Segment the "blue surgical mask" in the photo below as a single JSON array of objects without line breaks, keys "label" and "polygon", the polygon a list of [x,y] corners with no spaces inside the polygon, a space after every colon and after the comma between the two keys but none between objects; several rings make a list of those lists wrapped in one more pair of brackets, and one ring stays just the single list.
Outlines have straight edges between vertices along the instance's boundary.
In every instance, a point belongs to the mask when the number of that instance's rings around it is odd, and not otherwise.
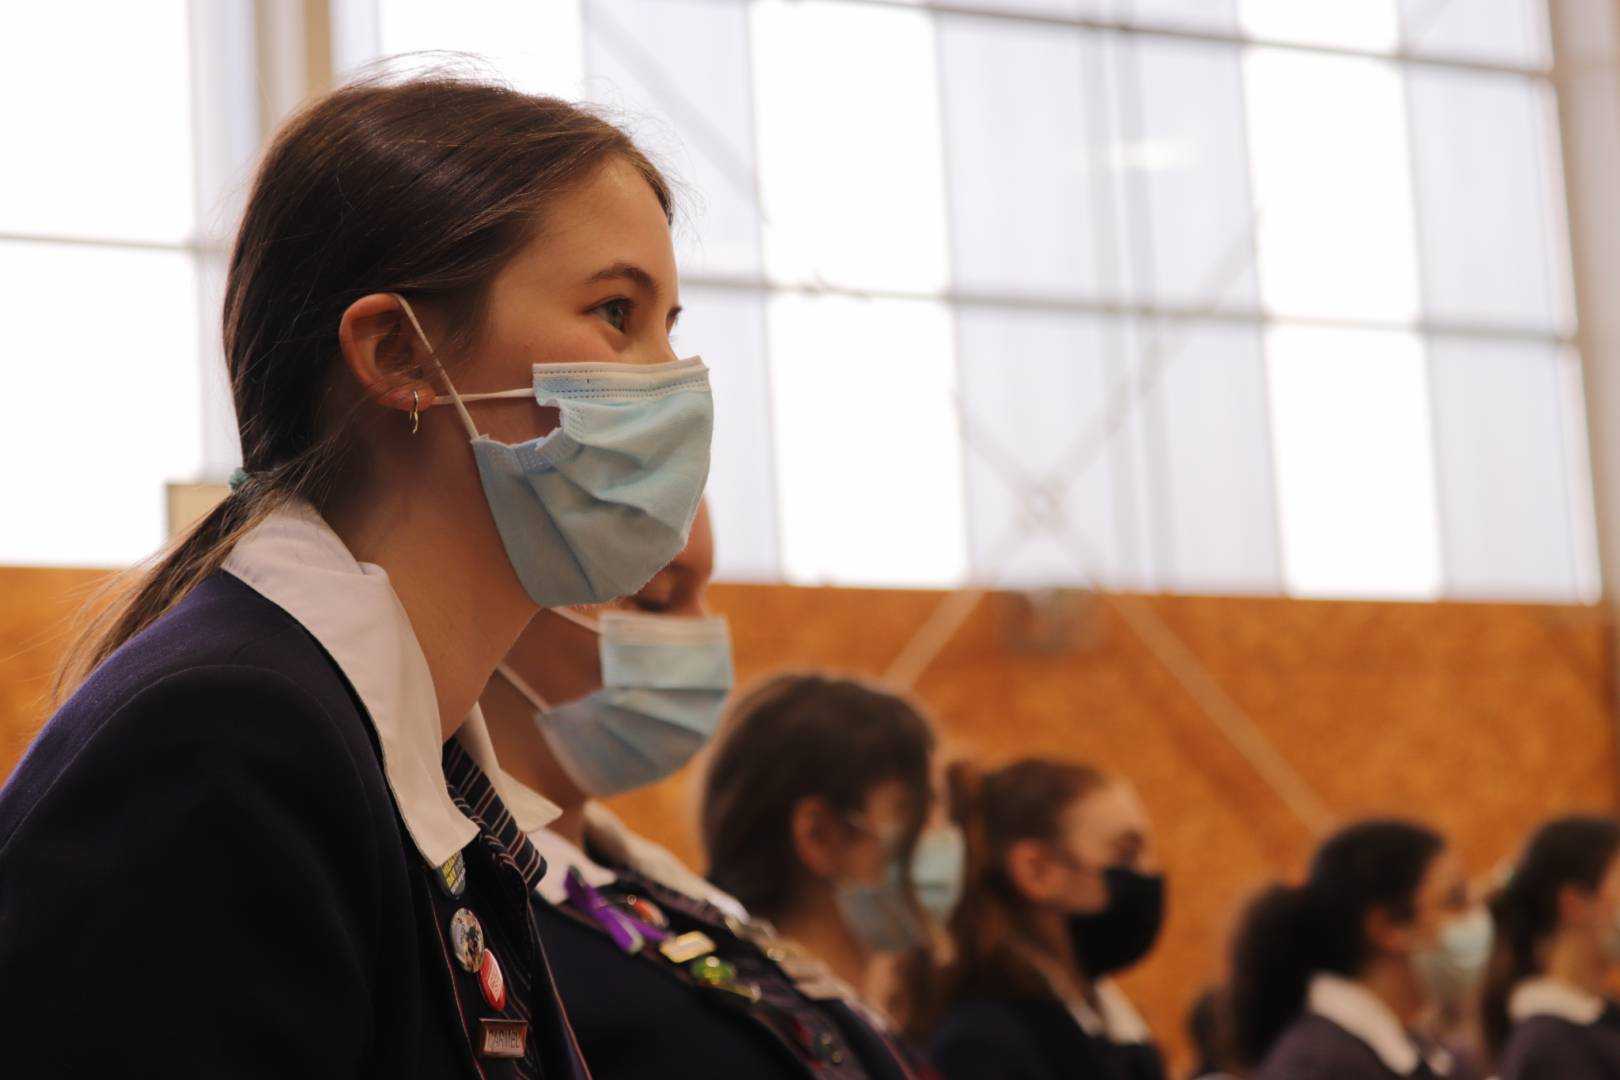
[{"label": "blue surgical mask", "polygon": [[[529,597],[544,608],[599,603],[635,593],[684,548],[709,472],[713,409],[707,368],[695,357],[656,365],[594,363],[533,365],[533,387],[492,393],[460,395],[440,366],[451,400],[468,432],[483,488],[509,560]],[[480,433],[465,406],[468,401],[531,397],[541,406],[560,409],[560,427],[545,436],[515,444],[502,443]],[[397,297],[431,356],[434,351],[407,301]]]},{"label": "blue surgical mask", "polygon": [[902,951],[927,944],[930,936],[911,899],[942,920],[954,906],[960,894],[965,847],[960,831],[951,826],[926,829],[918,838],[911,855],[908,890],[907,866],[896,850],[900,838],[872,826],[859,815],[848,816],[849,824],[877,840],[893,853],[879,883],[841,882],[835,886],[835,902],[845,923],[867,948],[876,952]]},{"label": "blue surgical mask", "polygon": [[912,874],[913,884],[919,903],[938,920],[945,921],[954,909],[962,893],[965,863],[965,844],[961,830],[955,826],[943,825],[925,830],[918,838],[912,857]]},{"label": "blue surgical mask", "polygon": [[720,617],[685,617],[608,612],[591,628],[598,629],[603,689],[554,708],[503,663],[497,670],[537,708],[536,723],[552,752],[572,780],[588,795],[604,797],[643,787],[676,772],[713,736],[734,677],[728,624]]},{"label": "blue surgical mask", "polygon": [[1449,1003],[1466,1001],[1481,983],[1492,952],[1494,926],[1488,912],[1481,906],[1464,915],[1452,918],[1442,926],[1436,944],[1416,954],[1414,958],[1419,974],[1436,1000]]},{"label": "blue surgical mask", "polygon": [[875,883],[841,882],[836,887],[834,897],[840,915],[853,934],[869,949],[875,952],[897,952],[927,944],[928,935],[909,898],[900,864],[892,861],[882,881]]}]

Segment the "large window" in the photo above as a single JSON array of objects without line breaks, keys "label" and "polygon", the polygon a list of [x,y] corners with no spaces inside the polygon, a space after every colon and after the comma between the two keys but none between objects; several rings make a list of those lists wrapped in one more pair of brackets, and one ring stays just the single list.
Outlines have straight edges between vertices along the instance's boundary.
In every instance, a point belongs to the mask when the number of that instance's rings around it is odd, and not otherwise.
[{"label": "large window", "polygon": [[424,27],[406,0],[358,0],[376,36],[352,58],[413,49],[549,42],[546,54],[496,62],[511,79],[611,105],[694,191],[680,238],[689,350],[704,353],[715,370],[720,412],[713,490],[723,569],[729,577],[866,584],[1065,584],[1330,596],[1594,598],[1598,588],[1545,12],[1539,0],[1373,0],[1324,4],[1277,0],[996,0],[933,5],[854,0],[611,0],[480,6],[464,26]]},{"label": "large window", "polygon": [[154,0],[137,4],[69,0],[0,10],[0,35],[13,45],[0,69],[0,142],[8,149],[0,178],[0,308],[9,410],[1,427],[0,562],[117,566],[145,557],[166,537],[164,483],[222,475],[234,465],[237,449],[219,353],[218,309],[223,253],[258,130],[249,3]]},{"label": "large window", "polygon": [[[515,86],[595,101],[627,125],[682,186],[677,238],[686,314],[676,349],[703,354],[714,370],[718,412],[712,492],[724,577],[813,583],[1065,585],[1330,596],[1593,599],[1599,589],[1544,0],[965,0],[520,0],[433,5],[409,0],[333,0],[333,48],[340,75],[384,56],[445,50],[476,52]],[[218,224],[233,155],[216,145],[232,129],[199,78],[232,85],[219,61],[195,60],[200,32],[237,40],[214,5],[146,5],[101,47],[69,35],[75,4],[52,5],[58,36],[0,76],[13,98],[50,99],[49,115],[7,111],[9,144],[64,147],[0,176],[0,285],[30,318],[10,320],[11,345],[32,361],[21,376],[29,400],[59,399],[119,440],[74,467],[104,494],[79,502],[56,465],[6,482],[32,517],[5,535],[1,561],[125,561],[150,549],[160,524],[161,482],[230,468],[229,413],[200,373],[216,371]],[[45,413],[0,435],[10,459],[39,454],[51,438]]]}]

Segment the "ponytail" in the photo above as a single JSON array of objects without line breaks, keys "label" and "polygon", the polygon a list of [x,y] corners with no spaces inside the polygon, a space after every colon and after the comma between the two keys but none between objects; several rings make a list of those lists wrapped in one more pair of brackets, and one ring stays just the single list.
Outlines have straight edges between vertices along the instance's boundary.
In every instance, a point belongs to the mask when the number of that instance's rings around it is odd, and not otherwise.
[{"label": "ponytail", "polygon": [[60,706],[95,668],[123,644],[157,620],[221,565],[239,540],[294,494],[313,494],[334,471],[335,454],[322,445],[287,466],[263,475],[240,474],[230,493],[152,559],[118,575],[91,595],[84,608],[88,614],[55,674],[51,693],[53,706]]},{"label": "ponytail", "polygon": [[91,595],[83,610],[87,613],[54,676],[51,693],[53,707],[60,706],[98,665],[121,645],[151,624],[219,566],[236,542],[270,511],[270,503],[233,492],[147,563],[116,575]]},{"label": "ponytail", "polygon": [[1395,820],[1373,820],[1347,826],[1323,843],[1315,855],[1305,884],[1294,888],[1276,884],[1250,902],[1234,939],[1232,958],[1232,994],[1238,1055],[1249,1066],[1259,1066],[1283,1031],[1304,1009],[1312,976],[1323,971],[1350,978],[1360,974],[1370,956],[1364,925],[1368,912],[1380,908],[1403,920],[1415,915],[1416,895],[1432,862],[1444,847],[1442,837],[1421,825]]},{"label": "ponytail", "polygon": [[1310,899],[1307,888],[1273,885],[1254,898],[1244,912],[1233,944],[1231,994],[1235,1044],[1240,1061],[1256,1067],[1283,1031],[1303,1009],[1310,976],[1322,966],[1311,950],[1321,937],[1311,924]]},{"label": "ponytail", "polygon": [[1559,898],[1563,888],[1570,886],[1596,892],[1620,849],[1620,825],[1601,817],[1567,817],[1544,824],[1531,839],[1507,883],[1492,896],[1489,907],[1494,927],[1493,951],[1486,974],[1481,1003],[1481,1021],[1488,1051],[1493,1061],[1501,1055],[1511,1028],[1509,1003],[1516,984],[1543,971],[1537,954],[1544,941],[1560,927]]}]

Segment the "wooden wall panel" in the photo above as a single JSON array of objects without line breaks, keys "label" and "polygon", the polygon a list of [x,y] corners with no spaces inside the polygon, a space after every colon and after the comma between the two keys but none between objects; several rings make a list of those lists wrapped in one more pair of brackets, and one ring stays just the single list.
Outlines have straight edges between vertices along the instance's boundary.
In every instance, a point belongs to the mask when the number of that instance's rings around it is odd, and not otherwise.
[{"label": "wooden wall panel", "polygon": [[105,570],[0,567],[0,776],[8,775],[43,718],[54,672],[80,610],[108,574]]},{"label": "wooden wall panel", "polygon": [[[1133,600],[1152,605],[1337,814],[1401,813],[1425,818],[1450,833],[1475,872],[1488,872],[1545,815],[1572,809],[1613,810],[1618,782],[1606,624],[1590,609],[1527,605],[1335,603],[1252,598],[1156,597]],[[1031,609],[1023,597],[996,593],[981,603],[915,688],[938,718],[948,749],[994,764],[1024,753],[1065,753],[1133,779],[1155,818],[1171,883],[1171,917],[1160,952],[1126,982],[1152,1022],[1179,1050],[1181,1015],[1199,986],[1218,972],[1226,927],[1244,896],[1272,876],[1297,874],[1313,840],[1106,604],[1082,601],[1075,642],[1052,653],[1026,647]],[[732,619],[743,681],[783,668],[823,667],[873,676],[883,671],[943,596],[934,592],[717,586],[713,604]],[[0,776],[41,719],[37,704],[61,641],[62,621],[97,575],[90,571],[0,570]],[[632,825],[700,865],[693,811],[702,758],[668,782],[614,801]]]}]

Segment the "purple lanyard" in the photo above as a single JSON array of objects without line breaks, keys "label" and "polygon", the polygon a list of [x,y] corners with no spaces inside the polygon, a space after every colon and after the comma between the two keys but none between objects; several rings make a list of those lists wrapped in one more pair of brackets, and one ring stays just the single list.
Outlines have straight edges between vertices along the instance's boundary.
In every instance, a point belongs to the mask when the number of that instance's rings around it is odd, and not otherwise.
[{"label": "purple lanyard", "polygon": [[570,904],[591,918],[627,953],[636,954],[648,941],[656,945],[670,937],[669,933],[639,918],[624,908],[603,897],[599,891],[584,880],[577,867],[570,867],[565,876],[565,887]]}]

